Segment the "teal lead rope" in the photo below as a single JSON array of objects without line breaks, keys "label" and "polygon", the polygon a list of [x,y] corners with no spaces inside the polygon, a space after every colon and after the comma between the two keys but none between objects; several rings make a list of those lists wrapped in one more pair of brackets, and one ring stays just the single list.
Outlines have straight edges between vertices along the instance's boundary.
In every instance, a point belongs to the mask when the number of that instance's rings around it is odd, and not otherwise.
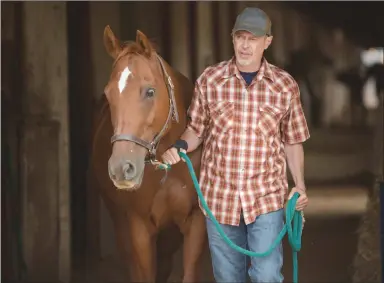
[{"label": "teal lead rope", "polygon": [[[283,229],[268,250],[262,253],[256,253],[242,248],[233,243],[226,235],[223,231],[219,223],[213,215],[206,202],[201,191],[200,187],[191,162],[188,156],[184,152],[179,152],[179,154],[185,161],[187,165],[197,193],[203,207],[215,225],[219,233],[230,247],[239,252],[252,257],[263,257],[269,255],[283,239],[286,233],[288,233],[288,238],[293,254],[293,283],[298,283],[298,253],[301,248],[301,242],[303,223],[302,214],[295,209],[297,200],[299,198],[299,194],[295,193],[291,199],[287,203],[285,214],[286,222]],[[170,165],[162,164],[158,167],[166,170],[170,169]]]}]

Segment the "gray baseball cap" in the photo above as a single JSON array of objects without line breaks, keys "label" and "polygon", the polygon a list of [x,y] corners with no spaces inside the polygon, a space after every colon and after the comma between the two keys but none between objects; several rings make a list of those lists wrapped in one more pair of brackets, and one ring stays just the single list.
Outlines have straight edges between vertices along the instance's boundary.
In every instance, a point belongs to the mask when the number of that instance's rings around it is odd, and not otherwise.
[{"label": "gray baseball cap", "polygon": [[238,31],[247,31],[251,33],[256,36],[271,35],[271,28],[272,24],[270,19],[266,13],[262,10],[258,8],[254,7],[247,7],[237,16],[236,21],[234,27],[232,31],[234,33]]}]

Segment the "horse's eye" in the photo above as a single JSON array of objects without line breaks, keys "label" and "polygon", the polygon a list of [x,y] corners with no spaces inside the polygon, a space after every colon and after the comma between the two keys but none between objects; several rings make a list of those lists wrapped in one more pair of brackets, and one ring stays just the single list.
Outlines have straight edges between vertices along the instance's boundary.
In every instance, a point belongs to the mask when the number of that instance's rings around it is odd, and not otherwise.
[{"label": "horse's eye", "polygon": [[155,89],[153,88],[148,88],[146,92],[146,97],[150,98],[154,96],[155,94]]}]

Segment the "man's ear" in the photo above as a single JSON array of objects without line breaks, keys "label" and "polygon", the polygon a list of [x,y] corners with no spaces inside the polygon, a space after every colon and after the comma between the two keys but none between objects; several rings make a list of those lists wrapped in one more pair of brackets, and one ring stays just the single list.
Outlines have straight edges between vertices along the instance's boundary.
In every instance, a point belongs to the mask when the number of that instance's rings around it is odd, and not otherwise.
[{"label": "man's ear", "polygon": [[267,36],[266,41],[265,39],[265,44],[264,48],[265,50],[268,49],[268,48],[272,42],[273,38],[273,36]]}]

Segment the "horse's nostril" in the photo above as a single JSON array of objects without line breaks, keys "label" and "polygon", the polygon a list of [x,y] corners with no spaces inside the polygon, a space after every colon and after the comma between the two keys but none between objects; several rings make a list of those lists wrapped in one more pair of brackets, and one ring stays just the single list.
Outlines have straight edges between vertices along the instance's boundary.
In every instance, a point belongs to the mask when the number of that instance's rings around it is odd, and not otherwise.
[{"label": "horse's nostril", "polygon": [[123,170],[124,176],[126,180],[130,180],[134,178],[136,174],[136,168],[134,164],[132,162],[128,161],[123,167]]}]

